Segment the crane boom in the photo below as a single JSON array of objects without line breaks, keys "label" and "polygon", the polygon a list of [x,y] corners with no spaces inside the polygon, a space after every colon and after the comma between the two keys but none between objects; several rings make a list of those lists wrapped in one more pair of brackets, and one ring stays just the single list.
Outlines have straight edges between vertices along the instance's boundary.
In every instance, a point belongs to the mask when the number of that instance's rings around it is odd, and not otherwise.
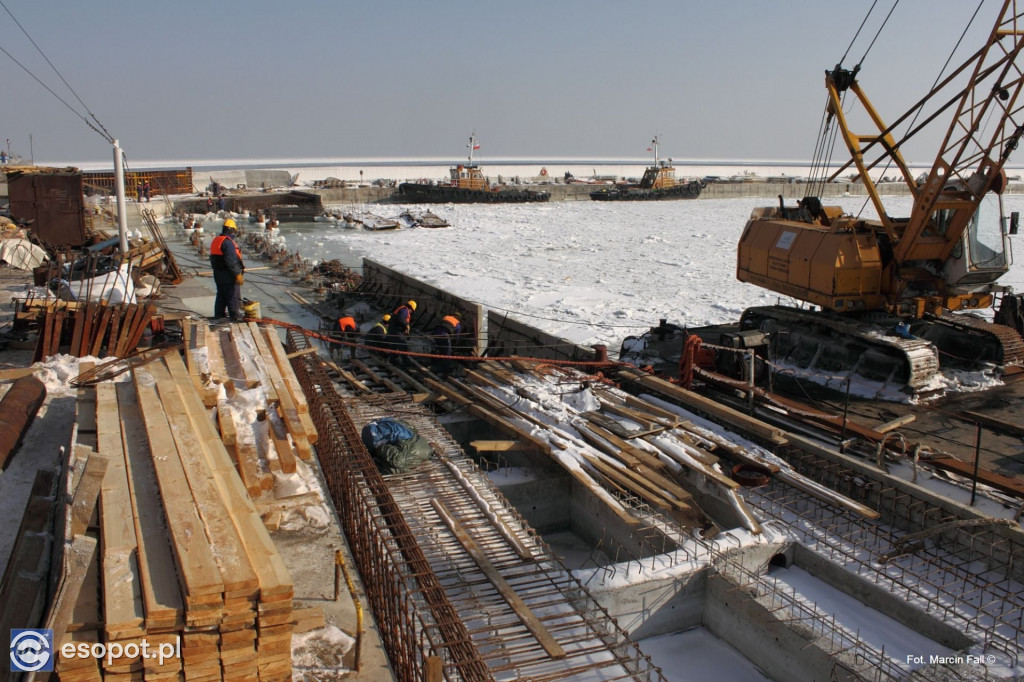
[{"label": "crane boom", "polygon": [[[1021,25],[1022,15],[1017,11],[1016,0],[1005,0],[999,17],[985,45],[974,57],[974,69],[932,168],[925,181],[917,190],[910,219],[895,249],[895,260],[901,263],[914,260],[936,259],[943,262],[947,259],[976,211],[985,193],[990,190],[1002,191],[1002,167],[1024,131],[1019,98],[1024,78],[1018,59],[1024,43],[1024,29]],[[929,233],[929,227],[935,210],[947,211],[944,231]]]}]

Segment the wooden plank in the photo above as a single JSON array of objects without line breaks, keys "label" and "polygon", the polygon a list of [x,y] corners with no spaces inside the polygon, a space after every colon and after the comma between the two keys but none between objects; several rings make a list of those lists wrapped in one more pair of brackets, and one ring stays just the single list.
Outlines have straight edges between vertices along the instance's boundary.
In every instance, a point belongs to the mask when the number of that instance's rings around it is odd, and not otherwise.
[{"label": "wooden plank", "polygon": [[303,356],[309,354],[319,353],[319,349],[315,347],[311,346],[311,347],[291,353],[286,354],[287,359],[291,360],[293,358]]},{"label": "wooden plank", "polygon": [[[193,425],[199,437],[201,453],[213,475],[215,484],[232,511],[232,516],[259,577],[260,599],[265,602],[267,596],[294,594],[294,588],[291,578],[274,543],[262,522],[253,502],[245,492],[240,479],[232,466],[228,455],[219,439],[211,421],[205,414],[197,394],[183,396]],[[185,369],[180,357],[171,355],[163,360],[180,385],[185,374]]]},{"label": "wooden plank", "polygon": [[254,334],[248,323],[231,324],[234,343],[244,372],[250,384],[250,388],[254,386],[262,386],[266,393],[268,403],[278,402],[277,389],[270,380],[268,362],[264,360],[257,326],[257,333]]},{"label": "wooden plank", "polygon": [[95,511],[98,498],[109,463],[109,458],[106,454],[93,452],[84,445],[75,452],[90,452],[85,462],[83,474],[75,489],[70,502],[71,516],[70,537],[84,534]]},{"label": "wooden plank", "polygon": [[168,535],[166,517],[160,505],[160,496],[153,461],[153,453],[150,448],[137,393],[131,382],[120,382],[117,386],[118,402],[121,419],[122,438],[126,455],[126,470],[132,506],[133,521],[138,539],[138,553],[144,610],[147,628],[151,630],[158,627],[178,627],[184,625],[184,606],[175,571],[175,563]]},{"label": "wooden plank", "polygon": [[965,421],[978,423],[994,431],[1008,435],[1019,437],[1024,437],[1024,426],[1011,422],[994,418],[990,416],[976,412],[966,410],[955,416]]},{"label": "wooden plank", "polygon": [[256,498],[262,494],[261,472],[258,453],[255,442],[247,439],[239,439],[232,409],[226,399],[220,399],[218,403],[216,413],[222,441],[233,461],[247,491],[251,497]]},{"label": "wooden plank", "polygon": [[357,391],[365,394],[373,392],[372,389],[365,385],[363,382],[346,370],[340,367],[332,361],[328,360],[324,360],[325,364],[331,368],[340,375],[343,380],[344,380]]},{"label": "wooden plank", "polygon": [[436,498],[431,501],[431,505],[481,570],[515,612],[521,621],[534,636],[551,658],[556,659],[564,658],[566,653],[540,620],[501,574],[479,546],[445,506]]},{"label": "wooden plank", "polygon": [[130,498],[115,384],[107,382],[96,384],[96,408],[98,452],[105,454],[110,458],[101,489],[100,504],[100,525],[103,549],[101,557],[104,629],[108,638],[113,639],[144,634],[144,611],[137,554],[138,544]]},{"label": "wooden plank", "polygon": [[73,619],[74,608],[82,589],[86,573],[96,554],[98,542],[96,538],[85,535],[76,535],[63,554],[64,559],[58,579],[54,598],[51,603],[45,622],[45,627],[52,630],[53,642],[58,645],[63,641],[66,632]]},{"label": "wooden plank", "polygon": [[647,501],[657,508],[668,511],[676,506],[668,498],[649,486],[641,485],[627,477],[624,469],[617,468],[597,458],[581,452],[581,457],[602,475],[615,483],[616,487]]},{"label": "wooden plank", "polygon": [[475,440],[470,442],[470,446],[474,448],[479,452],[497,452],[520,451],[533,446],[524,445],[520,440]]},{"label": "wooden plank", "polygon": [[109,324],[113,309],[110,305],[102,304],[99,308],[99,315],[98,320],[91,330],[92,336],[89,354],[94,357],[99,357],[100,350],[103,346],[103,341],[109,330]]},{"label": "wooden plank", "polygon": [[299,414],[307,438],[311,444],[315,444],[318,437],[317,431],[309,412],[308,403],[300,383],[297,378],[278,335],[272,328],[266,327],[264,331],[268,346],[277,363],[278,370],[287,387]]},{"label": "wooden plank", "polygon": [[916,414],[910,413],[877,426],[874,430],[880,433],[887,433],[901,427],[913,422],[916,420]]},{"label": "wooden plank", "polygon": [[204,525],[197,510],[176,450],[171,430],[158,395],[152,375],[136,369],[136,388],[152,456],[152,462],[170,535],[170,544],[178,569],[176,574],[186,601],[204,595],[215,595],[219,601],[224,590],[221,574],[208,543],[196,541],[205,537]]},{"label": "wooden plank", "polygon": [[295,449],[300,458],[307,460],[311,458],[310,441],[297,407],[286,384],[279,371],[275,360],[263,335],[255,322],[249,322],[249,328],[260,354],[255,360],[258,366],[262,364],[264,371],[275,391],[279,410],[293,441]]},{"label": "wooden plank", "polygon": [[105,355],[106,358],[116,357],[117,342],[121,328],[121,324],[124,318],[125,308],[124,304],[118,304],[114,309],[114,313],[111,318],[110,333],[110,338]]},{"label": "wooden plank", "polygon": [[627,369],[619,369],[620,375],[651,391],[681,402],[690,407],[706,414],[712,418],[734,427],[748,431],[776,445],[784,445],[789,442],[782,430],[693,392],[637,370]]},{"label": "wooden plank", "polygon": [[368,376],[376,383],[386,387],[389,391],[397,393],[406,393],[405,388],[396,383],[389,378],[376,373],[371,367],[357,358],[348,358],[348,362]]},{"label": "wooden plank", "polygon": [[[640,496],[649,499],[653,496],[665,501],[674,508],[687,511],[692,509],[692,498],[685,490],[648,470],[643,474],[631,470],[625,467],[616,467],[598,457],[582,453],[584,458],[604,474],[614,475],[622,484],[634,490]],[[608,469],[615,470],[609,473]]]},{"label": "wooden plank", "polygon": [[267,423],[271,439],[273,443],[277,457],[273,459],[268,458],[268,462],[272,467],[275,461],[281,472],[288,474],[294,473],[297,469],[296,458],[292,443],[288,437],[287,430],[283,419],[276,408],[267,411]]},{"label": "wooden plank", "polygon": [[80,308],[75,311],[74,318],[74,324],[69,354],[75,357],[79,357],[81,349],[81,342],[85,324],[85,320],[87,312],[87,308]]},{"label": "wooden plank", "polygon": [[[244,549],[244,543],[232,519],[232,511],[212,479],[212,472],[201,452],[215,441],[223,450],[223,445],[203,407],[201,420],[210,428],[204,433],[198,433],[186,398],[193,397],[200,401],[199,395],[193,391],[191,381],[179,356],[175,354],[150,365],[150,370],[157,381],[157,390],[169,423],[179,459],[211,546],[215,548],[215,558],[220,569],[225,593],[251,590],[254,595],[260,586],[257,574]],[[167,368],[170,361],[181,366],[182,376],[173,378]]]},{"label": "wooden plank", "polygon": [[224,384],[229,378],[221,345],[222,336],[219,330],[213,330],[206,334],[207,362],[211,380],[217,384]]}]

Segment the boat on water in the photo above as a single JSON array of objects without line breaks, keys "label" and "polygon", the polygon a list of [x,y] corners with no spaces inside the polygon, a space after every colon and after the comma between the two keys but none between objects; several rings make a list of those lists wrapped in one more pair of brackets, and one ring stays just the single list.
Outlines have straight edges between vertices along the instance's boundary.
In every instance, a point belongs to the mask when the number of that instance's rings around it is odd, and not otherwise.
[{"label": "boat on water", "polygon": [[430,211],[409,209],[403,212],[399,217],[410,227],[422,227],[433,228],[448,227],[449,223],[444,219]]},{"label": "boat on water", "polygon": [[458,164],[450,169],[450,183],[400,183],[398,193],[404,200],[415,203],[509,203],[542,202],[550,200],[550,193],[546,191],[491,185],[478,165],[473,162],[473,152],[480,147],[473,134],[469,139],[469,155],[467,164]]},{"label": "boat on water", "polygon": [[383,217],[369,212],[346,213],[344,219],[347,224],[351,224],[357,226],[361,225],[364,229],[377,231],[397,229],[401,226],[397,219]]},{"label": "boat on water", "polygon": [[704,180],[677,180],[671,159],[661,161],[658,154],[658,136],[652,140],[651,150],[654,156],[654,164],[646,169],[640,183],[632,185],[619,185],[600,189],[590,193],[590,199],[600,201],[631,200],[664,200],[697,199],[706,184]]}]

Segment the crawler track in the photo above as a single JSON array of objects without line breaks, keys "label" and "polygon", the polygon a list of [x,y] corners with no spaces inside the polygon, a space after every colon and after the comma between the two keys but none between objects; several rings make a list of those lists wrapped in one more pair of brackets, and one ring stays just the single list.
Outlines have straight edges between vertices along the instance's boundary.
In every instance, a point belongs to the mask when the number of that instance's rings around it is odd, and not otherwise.
[{"label": "crawler track", "polygon": [[851,371],[871,380],[904,385],[909,393],[917,393],[927,389],[939,370],[939,352],[931,341],[884,335],[881,326],[840,316],[780,306],[753,307],[745,311],[741,323],[741,329],[775,329],[772,359],[791,362],[804,369],[846,373]]}]

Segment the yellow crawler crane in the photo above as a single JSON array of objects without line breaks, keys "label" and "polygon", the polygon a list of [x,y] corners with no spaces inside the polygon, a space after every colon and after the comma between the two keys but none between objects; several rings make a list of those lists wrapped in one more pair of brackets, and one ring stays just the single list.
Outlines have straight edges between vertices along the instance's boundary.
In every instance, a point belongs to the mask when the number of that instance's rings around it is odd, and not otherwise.
[{"label": "yellow crawler crane", "polygon": [[[953,315],[953,311],[993,308],[997,299],[1016,297],[995,282],[1010,268],[1009,234],[1016,234],[1018,214],[1005,218],[1001,193],[1007,184],[1003,166],[1024,132],[1021,96],[1024,30],[1015,0],[1006,0],[985,45],[889,127],[885,124],[856,79],[860,68],[826,70],[826,136],[834,125],[850,153],[850,161],[820,182],[831,182],[854,166],[879,218],[870,220],[845,214],[839,206],[824,206],[816,195],[803,198],[795,207],[779,206],[754,209],[738,244],[737,278],[821,308],[771,306],[748,309],[741,318],[741,329],[769,331],[774,357],[806,369],[857,373],[873,379],[902,384],[908,392],[927,391],[941,365],[972,367],[989,364],[1012,369],[1024,360],[1024,344],[1018,330],[988,322],[976,315]],[[908,139],[952,110],[952,119],[931,169],[925,177],[915,180],[900,150]],[[872,174],[895,167],[914,200],[909,218],[890,218]],[[859,104],[873,129],[866,134],[852,132],[847,113]],[[910,131],[899,140],[893,130],[909,120]]]}]

